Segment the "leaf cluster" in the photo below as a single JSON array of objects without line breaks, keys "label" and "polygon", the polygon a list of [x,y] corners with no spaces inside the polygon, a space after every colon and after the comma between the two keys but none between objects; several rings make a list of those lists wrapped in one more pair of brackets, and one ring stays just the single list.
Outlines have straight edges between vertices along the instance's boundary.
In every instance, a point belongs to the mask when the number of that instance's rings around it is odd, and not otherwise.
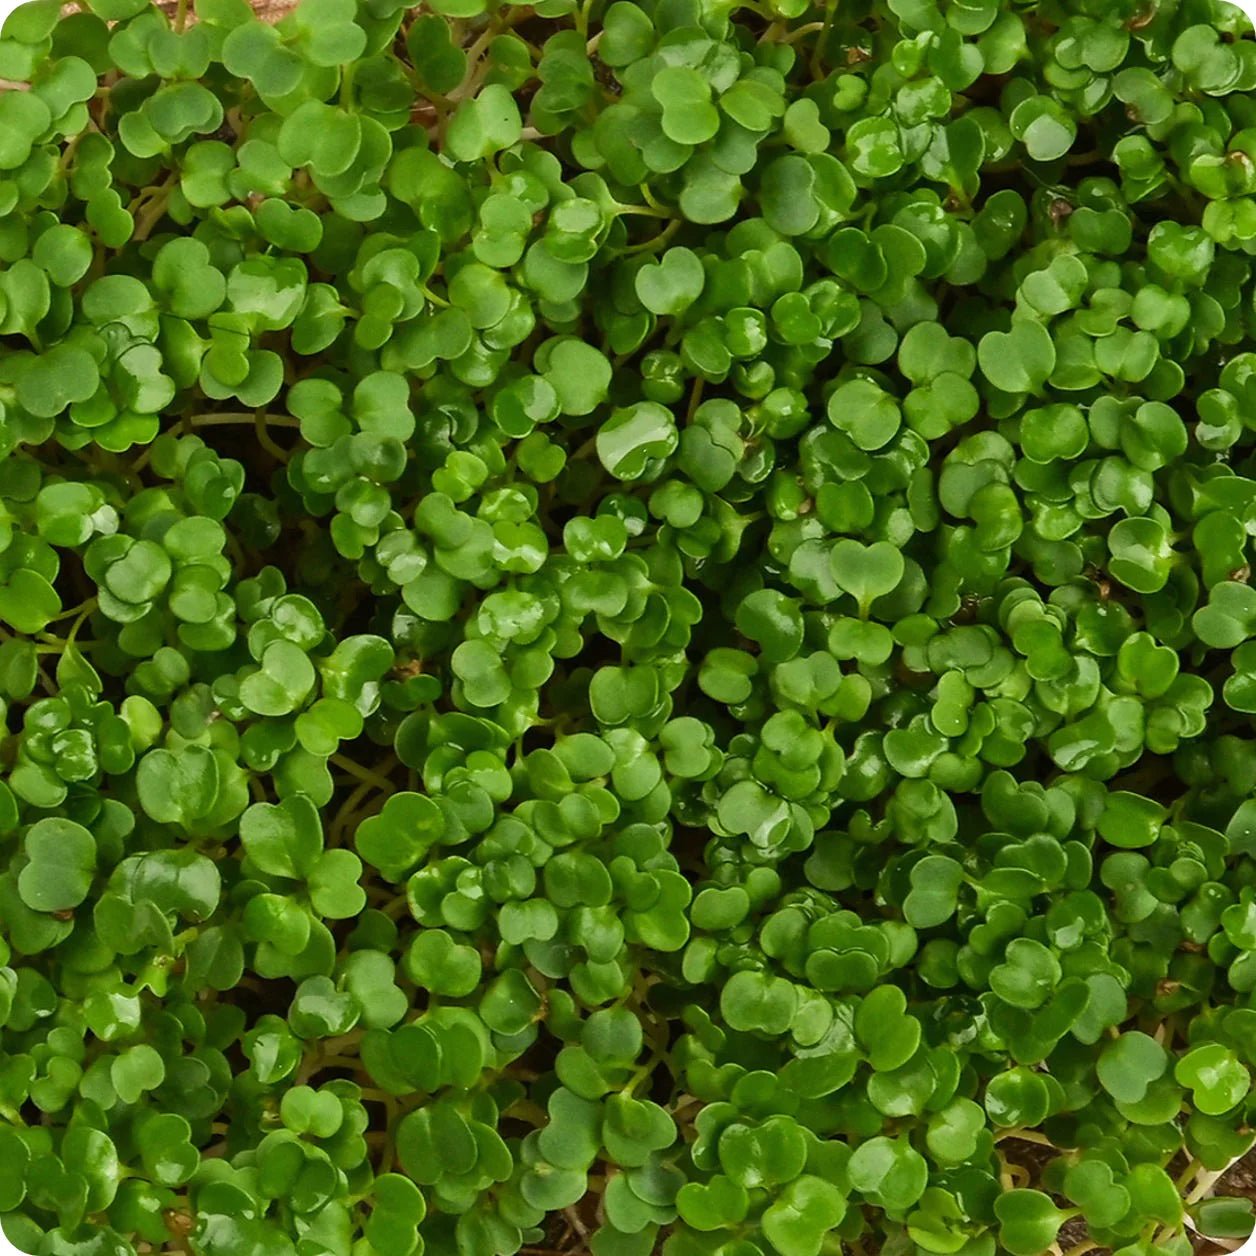
[{"label": "leaf cluster", "polygon": [[497,1256],[556,1251],[605,1256],[1040,1256],[1075,1231],[1120,1256],[1191,1256],[1189,1233],[1245,1237],[1252,1209],[1212,1188],[1256,1140],[1256,613],[1256,42],[1223,0],[428,0],[306,0],[272,26],[240,0],[182,0],[172,14],[143,0],[31,0],[1,28],[0,261],[0,1223],[13,1243],[40,1256]]}]

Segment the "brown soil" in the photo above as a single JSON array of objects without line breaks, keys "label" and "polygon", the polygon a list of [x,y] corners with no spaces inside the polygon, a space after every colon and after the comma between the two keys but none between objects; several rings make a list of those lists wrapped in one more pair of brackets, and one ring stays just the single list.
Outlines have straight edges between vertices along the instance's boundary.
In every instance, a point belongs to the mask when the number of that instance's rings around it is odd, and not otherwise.
[{"label": "brown soil", "polygon": [[[1210,1197],[1229,1196],[1251,1199],[1256,1205],[1256,1147],[1233,1165],[1215,1185],[1210,1193]],[[1030,1174],[1031,1181],[1037,1180],[1043,1166],[1055,1153],[1050,1149],[1037,1144],[1008,1140],[1000,1144],[1000,1149],[1007,1162],[1024,1167]],[[1214,1240],[1188,1230],[1196,1256],[1227,1256],[1243,1245],[1243,1240]],[[1059,1252],[1067,1254],[1072,1248],[1089,1240],[1089,1230],[1083,1218],[1072,1218],[1061,1227],[1056,1245]],[[1108,1249],[1092,1248],[1086,1256],[1106,1256]],[[1169,1166],[1171,1172],[1182,1166]]]},{"label": "brown soil", "polygon": [[[1213,1196],[1233,1196],[1252,1200],[1256,1205],[1256,1149],[1252,1150],[1233,1166],[1218,1182],[1212,1192]],[[1242,1243],[1236,1239],[1224,1245],[1197,1235],[1192,1237],[1197,1256],[1211,1256],[1236,1250]]]}]

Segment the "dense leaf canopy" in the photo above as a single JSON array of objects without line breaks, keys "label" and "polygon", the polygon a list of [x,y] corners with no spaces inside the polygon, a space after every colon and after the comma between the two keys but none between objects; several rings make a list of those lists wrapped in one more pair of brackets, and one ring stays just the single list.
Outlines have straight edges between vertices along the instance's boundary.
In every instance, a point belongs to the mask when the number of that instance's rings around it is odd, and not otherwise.
[{"label": "dense leaf canopy", "polygon": [[0,1218],[13,1243],[40,1256],[509,1256],[521,1250],[613,1256],[1023,1256],[1095,1245],[1135,1256],[1190,1256],[1189,1232],[1245,1237],[1251,1205],[1214,1196],[1218,1178],[1256,1139],[1256,597],[1251,568],[1256,509],[1256,47],[1239,9],[1220,0],[444,0],[305,0],[274,26],[233,0],[163,12],[141,0],[33,0],[0,33],[0,328],[0,842]]}]

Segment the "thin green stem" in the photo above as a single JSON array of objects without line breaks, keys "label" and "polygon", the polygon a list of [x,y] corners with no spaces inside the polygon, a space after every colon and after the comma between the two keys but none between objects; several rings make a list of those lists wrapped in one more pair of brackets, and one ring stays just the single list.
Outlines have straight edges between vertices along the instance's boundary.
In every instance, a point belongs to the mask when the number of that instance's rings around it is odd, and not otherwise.
[{"label": "thin green stem", "polygon": [[647,240],[627,247],[622,250],[623,255],[635,254],[641,252],[654,251],[666,244],[677,232],[683,224],[683,219],[675,218],[661,231],[654,236]]},{"label": "thin green stem", "polygon": [[[391,792],[395,787],[392,781],[382,774],[363,767],[344,755],[334,754],[329,761],[339,769],[378,789]],[[395,755],[385,761],[384,768],[390,770],[397,762]]]},{"label": "thin green stem", "polygon": [[286,464],[289,458],[289,453],[277,444],[270,435],[267,428],[268,416],[264,410],[260,410],[255,413],[254,426],[260,445],[279,461]]},{"label": "thin green stem", "polygon": [[[257,421],[257,414],[252,412],[224,412],[190,416],[184,421],[192,428],[237,425],[254,425]],[[264,419],[268,427],[300,428],[300,420],[286,416],[272,416],[267,414]]]}]

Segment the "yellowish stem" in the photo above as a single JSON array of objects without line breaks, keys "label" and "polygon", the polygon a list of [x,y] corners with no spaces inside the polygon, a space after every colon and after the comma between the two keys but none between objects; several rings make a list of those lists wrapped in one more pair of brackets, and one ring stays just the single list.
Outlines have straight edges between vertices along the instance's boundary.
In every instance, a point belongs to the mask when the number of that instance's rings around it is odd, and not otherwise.
[{"label": "yellowish stem", "polygon": [[334,754],[330,760],[337,768],[365,782],[372,784],[378,789],[391,792],[395,789],[395,785],[383,772],[390,770],[396,764],[396,757],[392,756],[381,765],[381,771],[377,772],[363,767],[344,755]]}]

